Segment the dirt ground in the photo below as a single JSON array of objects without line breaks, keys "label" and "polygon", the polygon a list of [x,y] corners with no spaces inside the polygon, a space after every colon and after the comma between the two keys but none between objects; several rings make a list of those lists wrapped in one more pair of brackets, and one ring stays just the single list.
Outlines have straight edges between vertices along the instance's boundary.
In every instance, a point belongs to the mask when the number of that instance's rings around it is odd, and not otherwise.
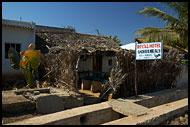
[{"label": "dirt ground", "polygon": [[26,112],[24,113],[10,114],[6,113],[2,113],[2,124],[12,123],[13,122],[20,121],[26,119],[32,118],[38,116],[42,116],[40,114],[29,112],[28,113]]}]

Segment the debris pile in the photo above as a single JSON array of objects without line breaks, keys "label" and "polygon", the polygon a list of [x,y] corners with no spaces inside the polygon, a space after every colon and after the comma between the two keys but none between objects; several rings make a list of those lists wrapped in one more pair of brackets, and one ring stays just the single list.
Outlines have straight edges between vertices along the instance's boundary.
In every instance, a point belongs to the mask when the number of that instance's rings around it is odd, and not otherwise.
[{"label": "debris pile", "polygon": [[41,69],[44,69],[43,71],[41,70],[41,72],[45,72],[43,75],[48,78],[49,81],[48,82],[53,85],[57,87],[64,88],[64,89],[73,91],[75,90],[76,78],[77,76],[75,75],[78,75],[76,69],[77,60],[79,56],[74,50],[67,48],[65,52],[64,50],[59,53],[54,53],[57,51],[55,50],[50,50],[49,53],[42,55],[41,56],[42,61],[41,64]]}]

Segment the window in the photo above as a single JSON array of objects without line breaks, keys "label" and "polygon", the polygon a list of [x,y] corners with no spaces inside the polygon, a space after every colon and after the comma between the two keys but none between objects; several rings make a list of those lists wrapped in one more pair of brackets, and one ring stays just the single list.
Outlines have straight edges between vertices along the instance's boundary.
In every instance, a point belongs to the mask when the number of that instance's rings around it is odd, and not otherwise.
[{"label": "window", "polygon": [[21,44],[11,43],[5,43],[5,59],[8,59],[8,52],[10,47],[12,47],[17,51],[19,56],[20,56],[21,46]]},{"label": "window", "polygon": [[109,59],[108,61],[108,65],[112,66],[112,59]]}]

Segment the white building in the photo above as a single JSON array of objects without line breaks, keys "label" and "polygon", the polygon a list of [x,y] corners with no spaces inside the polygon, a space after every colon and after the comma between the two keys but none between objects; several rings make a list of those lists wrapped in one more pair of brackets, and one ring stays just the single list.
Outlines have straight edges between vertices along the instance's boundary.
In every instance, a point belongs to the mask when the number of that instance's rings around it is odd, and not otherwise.
[{"label": "white building", "polygon": [[30,43],[34,43],[35,45],[35,23],[31,22],[27,22],[19,21],[12,20],[2,19],[2,79],[5,80],[14,79],[18,79],[23,78],[22,72],[21,68],[20,70],[14,70],[10,65],[10,63],[8,57],[8,51],[10,47],[10,46],[15,48],[17,51],[18,52],[27,50]]},{"label": "white building", "polygon": [[134,42],[124,45],[121,46],[122,49],[133,50],[135,50],[135,42]]}]

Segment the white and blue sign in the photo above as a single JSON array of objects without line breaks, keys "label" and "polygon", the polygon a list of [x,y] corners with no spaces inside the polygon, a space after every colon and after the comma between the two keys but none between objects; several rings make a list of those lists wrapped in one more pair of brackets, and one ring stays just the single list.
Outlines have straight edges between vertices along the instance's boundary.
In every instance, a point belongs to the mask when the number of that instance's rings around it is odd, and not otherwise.
[{"label": "white and blue sign", "polygon": [[163,48],[162,42],[152,42],[148,43],[136,43],[136,60],[151,60],[162,59],[162,46]]}]

